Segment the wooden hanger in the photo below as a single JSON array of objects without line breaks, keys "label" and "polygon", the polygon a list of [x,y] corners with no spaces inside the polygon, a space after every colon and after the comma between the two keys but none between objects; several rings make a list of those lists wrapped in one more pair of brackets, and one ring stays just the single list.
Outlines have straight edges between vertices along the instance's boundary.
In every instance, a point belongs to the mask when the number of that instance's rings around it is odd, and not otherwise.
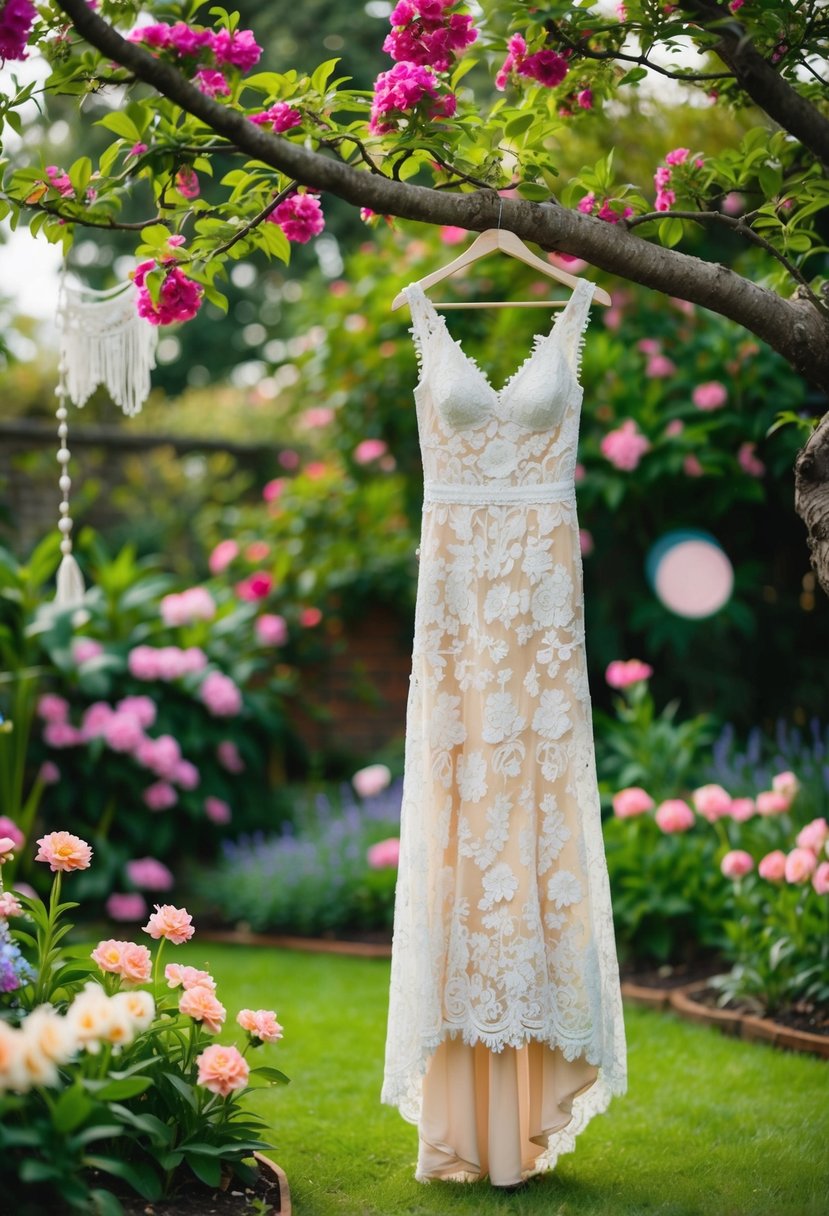
[{"label": "wooden hanger", "polygon": [[[423,291],[492,252],[499,251],[520,260],[546,276],[573,288],[581,281],[578,277],[556,267],[534,254],[520,238],[510,231],[492,227],[481,233],[466,250],[450,263],[419,280],[418,284]],[[446,308],[523,307],[562,307],[567,301],[538,300],[528,301],[505,301],[435,302],[435,306]],[[593,297],[593,301],[609,306],[613,302],[606,290],[596,287]],[[392,311],[406,302],[406,295],[401,290],[392,301]]]}]

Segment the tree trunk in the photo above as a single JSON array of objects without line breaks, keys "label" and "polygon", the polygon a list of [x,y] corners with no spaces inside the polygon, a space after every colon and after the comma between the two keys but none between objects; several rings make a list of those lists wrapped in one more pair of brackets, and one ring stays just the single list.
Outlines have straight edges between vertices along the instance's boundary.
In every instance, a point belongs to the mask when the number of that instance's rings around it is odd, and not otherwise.
[{"label": "tree trunk", "polygon": [[817,578],[825,593],[829,596],[829,414],[827,414],[802,450],[798,454],[795,464],[795,510],[805,523],[812,564]]}]

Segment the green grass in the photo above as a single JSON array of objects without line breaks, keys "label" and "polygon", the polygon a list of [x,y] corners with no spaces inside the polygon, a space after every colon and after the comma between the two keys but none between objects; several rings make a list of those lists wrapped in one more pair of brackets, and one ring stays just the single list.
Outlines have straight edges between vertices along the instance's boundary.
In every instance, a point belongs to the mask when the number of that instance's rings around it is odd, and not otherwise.
[{"label": "green grass", "polygon": [[240,1007],[275,1007],[286,1032],[282,1044],[262,1050],[261,1060],[282,1068],[292,1079],[291,1086],[260,1093],[253,1101],[274,1127],[274,1156],[288,1173],[296,1216],[417,1216],[429,1214],[544,1216],[824,1216],[829,1210],[829,1071],[823,1061],[727,1038],[718,1031],[684,1022],[674,1015],[625,1006],[630,1088],[580,1134],[575,1152],[562,1156],[553,1172],[531,1180],[526,1190],[505,1196],[486,1184],[415,1183],[416,1129],[379,1101],[384,1044],[388,969],[387,962],[195,943],[175,951],[176,960],[211,968],[231,1020]]}]

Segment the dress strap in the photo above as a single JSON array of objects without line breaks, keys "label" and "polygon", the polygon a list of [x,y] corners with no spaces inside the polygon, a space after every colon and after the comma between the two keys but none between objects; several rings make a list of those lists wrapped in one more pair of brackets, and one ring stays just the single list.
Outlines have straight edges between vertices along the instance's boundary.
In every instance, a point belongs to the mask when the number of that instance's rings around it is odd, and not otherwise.
[{"label": "dress strap", "polygon": [[409,332],[411,333],[419,367],[421,382],[427,377],[431,364],[431,340],[438,328],[439,317],[418,282],[414,282],[404,288],[403,292],[409,305],[412,322]]},{"label": "dress strap", "polygon": [[574,375],[578,379],[580,372],[581,355],[584,343],[584,336],[589,317],[589,312],[596,286],[592,281],[585,279],[579,279],[557,327],[561,329],[561,348]]}]

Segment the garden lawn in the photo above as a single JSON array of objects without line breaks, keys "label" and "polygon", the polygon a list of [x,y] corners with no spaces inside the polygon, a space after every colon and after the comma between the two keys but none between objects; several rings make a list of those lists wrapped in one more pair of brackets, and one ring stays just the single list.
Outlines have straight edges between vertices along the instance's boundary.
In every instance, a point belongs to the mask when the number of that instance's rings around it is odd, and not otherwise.
[{"label": "garden lawn", "polygon": [[218,996],[228,1008],[228,1026],[240,1007],[275,1008],[286,1032],[282,1044],[262,1049],[258,1060],[281,1068],[293,1079],[289,1087],[260,1092],[252,1101],[274,1127],[273,1156],[288,1173],[296,1216],[417,1216],[431,1214],[593,1216],[825,1216],[829,1208],[829,1071],[825,1062],[727,1038],[717,1031],[681,1021],[677,1016],[625,1005],[629,1060],[629,1089],[579,1135],[575,1152],[562,1156],[554,1172],[531,1180],[522,1192],[499,1194],[486,1184],[415,1183],[416,1129],[379,1102],[389,969],[388,962],[195,943],[175,950],[175,961],[209,967],[218,981]]}]

